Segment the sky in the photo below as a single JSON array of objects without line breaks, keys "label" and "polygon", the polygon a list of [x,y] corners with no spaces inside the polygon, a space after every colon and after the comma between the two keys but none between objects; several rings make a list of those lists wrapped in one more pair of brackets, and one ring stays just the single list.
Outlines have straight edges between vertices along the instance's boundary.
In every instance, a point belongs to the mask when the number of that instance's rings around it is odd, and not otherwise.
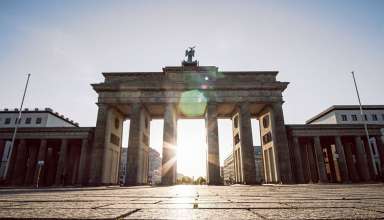
[{"label": "sky", "polygon": [[[285,102],[283,106],[286,123],[303,123],[310,117],[335,104],[358,104],[350,72],[355,71],[363,104],[383,104],[384,61],[384,1],[380,0],[315,0],[221,1],[76,1],[41,0],[29,1],[0,0],[0,108],[18,108],[27,72],[32,74],[25,107],[32,108],[50,107],[85,126],[95,126],[97,115],[97,95],[89,84],[104,81],[101,72],[126,71],[161,71],[162,67],[180,65],[186,47],[196,45],[196,57],[202,65],[213,65],[224,71],[249,70],[279,70],[278,80],[291,82],[283,95]],[[203,121],[179,121],[179,136],[187,135],[183,140],[202,140]],[[230,122],[220,121],[219,128],[221,161],[230,153],[232,145],[230,138]],[[161,151],[161,121],[152,121],[151,126],[151,146]],[[204,156],[199,149],[200,159],[186,169],[179,165],[180,171],[200,175],[204,174]],[[253,121],[254,143],[258,143],[257,121]],[[192,144],[204,150],[205,141]],[[178,147],[180,155],[187,144]]]}]

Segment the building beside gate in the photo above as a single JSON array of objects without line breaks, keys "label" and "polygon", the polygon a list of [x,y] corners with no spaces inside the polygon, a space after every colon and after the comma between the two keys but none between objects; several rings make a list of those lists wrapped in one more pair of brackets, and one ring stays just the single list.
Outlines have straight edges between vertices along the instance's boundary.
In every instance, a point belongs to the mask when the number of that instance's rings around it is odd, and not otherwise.
[{"label": "building beside gate", "polygon": [[[33,109],[27,109],[27,108],[22,111],[22,117],[19,123],[19,127],[23,128],[24,127],[28,128],[39,127],[79,127],[79,124],[59,113],[54,111],[50,108],[41,109],[37,108]],[[0,128],[14,128],[16,124],[19,113],[19,109],[15,108],[16,109],[7,109],[7,108],[0,111]]]},{"label": "building beside gate", "polygon": [[[39,176],[39,186],[45,186],[78,185],[86,185],[88,181],[90,162],[90,156],[92,147],[94,128],[78,127],[46,127],[42,128],[19,128],[8,166],[6,176],[2,178],[1,184],[22,186],[35,185]],[[0,128],[0,155],[2,155],[2,160],[1,169],[3,174],[6,164],[6,156],[8,153],[14,129],[12,128]],[[38,161],[43,161],[40,172]]]},{"label": "building beside gate", "polygon": [[[355,105],[336,105],[329,108],[308,120],[305,125],[287,125],[287,133],[290,145],[293,168],[296,182],[300,183],[317,182],[355,182],[374,181],[384,177],[384,156],[383,135],[380,131],[384,126],[384,105],[367,105],[363,106],[364,113],[362,118],[361,116],[359,106]],[[363,125],[365,121],[368,125],[369,143]]]}]

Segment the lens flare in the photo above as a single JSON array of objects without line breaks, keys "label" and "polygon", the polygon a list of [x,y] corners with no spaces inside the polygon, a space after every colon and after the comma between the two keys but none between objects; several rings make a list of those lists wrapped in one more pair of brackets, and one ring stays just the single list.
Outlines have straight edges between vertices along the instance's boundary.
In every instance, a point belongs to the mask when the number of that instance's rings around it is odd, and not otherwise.
[{"label": "lens flare", "polygon": [[207,104],[207,99],[203,93],[201,91],[197,90],[191,90],[182,93],[178,106],[179,111],[184,115],[189,117],[200,116],[204,114]]}]

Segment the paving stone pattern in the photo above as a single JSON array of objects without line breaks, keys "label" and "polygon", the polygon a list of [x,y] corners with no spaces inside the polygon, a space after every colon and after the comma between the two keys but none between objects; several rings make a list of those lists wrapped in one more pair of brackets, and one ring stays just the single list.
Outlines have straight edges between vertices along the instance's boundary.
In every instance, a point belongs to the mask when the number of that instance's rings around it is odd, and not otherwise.
[{"label": "paving stone pattern", "polygon": [[252,186],[239,185],[229,186],[196,186],[184,185],[165,187],[151,187],[147,186],[129,187],[99,187],[77,188],[19,189],[0,189],[0,218],[15,219],[25,218],[74,219],[367,219],[384,219],[384,184],[344,185],[324,184],[326,185],[274,185]]}]

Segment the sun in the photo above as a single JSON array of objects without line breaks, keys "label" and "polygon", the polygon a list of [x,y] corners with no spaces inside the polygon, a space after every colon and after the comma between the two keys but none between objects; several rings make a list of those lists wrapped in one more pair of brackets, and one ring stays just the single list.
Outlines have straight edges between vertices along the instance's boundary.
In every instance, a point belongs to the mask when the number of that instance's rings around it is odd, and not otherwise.
[{"label": "sun", "polygon": [[200,176],[206,177],[206,161],[207,147],[206,140],[205,123],[204,119],[179,119],[178,122],[177,151],[177,172],[184,175],[196,178]]}]

